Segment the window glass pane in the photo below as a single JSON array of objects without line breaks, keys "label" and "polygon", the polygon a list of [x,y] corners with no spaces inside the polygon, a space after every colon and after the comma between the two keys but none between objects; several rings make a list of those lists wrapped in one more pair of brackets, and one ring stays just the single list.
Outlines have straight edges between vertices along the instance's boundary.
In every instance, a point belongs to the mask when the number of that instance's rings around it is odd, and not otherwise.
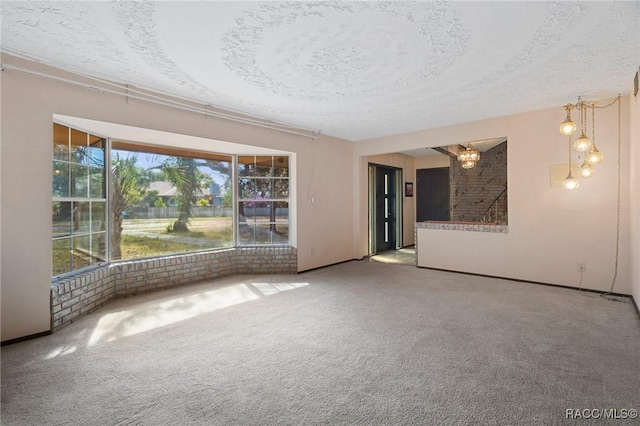
[{"label": "window glass pane", "polygon": [[65,126],[59,124],[53,123],[53,158],[60,160],[69,161],[69,128]]},{"label": "window glass pane", "polygon": [[255,156],[238,156],[238,176],[243,177],[251,176],[255,176]]},{"label": "window glass pane", "polygon": [[204,155],[199,158],[197,152],[174,151],[179,155],[170,155],[172,151],[166,147],[159,148],[144,146],[128,145],[131,150],[112,150],[112,186],[111,215],[113,223],[111,252],[114,259],[128,259],[233,246],[233,223],[231,162],[215,158],[230,158],[224,156]]},{"label": "window glass pane", "polygon": [[106,202],[91,202],[91,232],[99,232],[105,230],[106,210]]},{"label": "window glass pane", "polygon": [[64,162],[54,161],[53,166],[52,193],[53,197],[69,197],[69,164]]},{"label": "window glass pane", "polygon": [[272,176],[273,166],[273,156],[256,156],[256,171],[255,175],[261,177],[268,177]]},{"label": "window glass pane", "polygon": [[84,164],[88,163],[88,134],[75,129],[71,129],[71,150],[70,154],[71,162]]},{"label": "window glass pane", "polygon": [[240,245],[251,245],[255,244],[255,226],[253,223],[245,222],[239,222],[238,243]]},{"label": "window glass pane", "polygon": [[90,186],[89,188],[90,194],[88,195],[92,198],[105,198],[106,191],[105,188],[105,172],[104,168],[99,168],[91,167],[88,169],[90,174],[89,178],[89,182]]},{"label": "window glass pane", "polygon": [[90,236],[82,236],[80,237],[74,237],[72,241],[73,248],[72,253],[72,261],[73,269],[75,270],[87,267],[92,264],[91,260],[90,247]]},{"label": "window glass pane", "polygon": [[256,237],[255,244],[262,245],[267,245],[272,243],[271,234],[272,233],[270,224],[266,224],[262,223],[263,224],[257,224],[255,233]]},{"label": "window glass pane", "polygon": [[273,199],[288,199],[289,195],[289,179],[274,179],[274,194]]},{"label": "window glass pane", "polygon": [[255,221],[255,207],[254,209],[255,204],[254,202],[246,201],[239,202],[239,207],[238,211],[239,213],[240,223],[250,221]]},{"label": "window glass pane", "polygon": [[69,236],[71,233],[71,218],[72,202],[52,202],[52,212],[53,234],[53,238],[64,236]]},{"label": "window glass pane", "polygon": [[52,262],[52,272],[53,276],[59,275],[70,272],[72,270],[71,257],[71,238],[53,239]]},{"label": "window glass pane", "polygon": [[288,177],[289,175],[288,171],[289,165],[289,157],[283,156],[279,157],[274,157],[274,177]]},{"label": "window glass pane", "polygon": [[270,207],[271,203],[267,202],[246,202],[244,209],[246,213],[248,218],[250,218],[257,223],[260,222],[268,222],[270,213]]},{"label": "window glass pane", "polygon": [[275,206],[275,220],[272,221],[279,222],[288,222],[289,216],[288,202],[277,202],[273,203]]},{"label": "window glass pane", "polygon": [[75,234],[80,233],[86,233],[90,232],[90,202],[73,202],[73,212],[74,224],[73,231]]},{"label": "window glass pane", "polygon": [[92,263],[100,263],[106,261],[106,233],[99,233],[97,234],[91,234],[91,247]]},{"label": "window glass pane", "polygon": [[272,186],[272,179],[266,179],[256,178],[255,181],[256,192],[255,197],[256,200],[269,200],[272,198],[272,194],[271,190]]},{"label": "window glass pane", "polygon": [[88,169],[86,166],[71,164],[71,178],[70,182],[71,190],[71,197],[81,197],[85,198],[88,197]]},{"label": "window glass pane", "polygon": [[272,244],[280,244],[284,245],[289,243],[289,226],[287,222],[283,224],[276,224],[273,230],[272,235]]},{"label": "window glass pane", "polygon": [[256,198],[256,188],[255,179],[250,179],[242,178],[238,180],[239,195],[239,199],[247,199],[251,200]]},{"label": "window glass pane", "polygon": [[289,236],[289,213],[288,202],[274,202],[275,210],[275,215],[271,217],[272,227],[272,236],[273,244],[288,244]]},{"label": "window glass pane", "polygon": [[89,135],[88,161],[89,165],[102,168],[104,167],[105,149],[105,140],[102,138],[93,135]]}]

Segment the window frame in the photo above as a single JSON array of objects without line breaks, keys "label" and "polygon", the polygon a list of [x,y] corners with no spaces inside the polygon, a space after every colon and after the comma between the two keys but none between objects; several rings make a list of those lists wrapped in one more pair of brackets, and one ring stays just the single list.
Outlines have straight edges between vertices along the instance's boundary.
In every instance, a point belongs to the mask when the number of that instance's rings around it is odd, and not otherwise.
[{"label": "window frame", "polygon": [[[55,196],[52,183],[52,205],[51,210],[53,215],[54,202],[68,202],[72,203],[85,202],[89,203],[89,232],[68,233],[54,237],[55,222],[53,216],[51,233],[52,243],[52,262],[54,254],[53,242],[70,237],[70,247],[73,247],[73,238],[88,237],[91,245],[94,235],[103,235],[104,245],[104,260],[77,269],[73,269],[56,275],[52,264],[52,282],[73,275],[107,265],[130,261],[150,259],[168,256],[226,249],[256,247],[262,248],[271,247],[290,247],[295,237],[291,233],[292,190],[291,185],[293,181],[291,168],[293,155],[287,152],[270,154],[233,154],[178,147],[171,147],[141,142],[114,141],[109,136],[103,136],[74,125],[69,125],[54,118],[52,124],[54,134],[52,144],[52,177],[54,172],[56,161],[68,164],[68,197]],[[112,237],[113,233],[112,202],[112,155],[114,150],[135,151],[148,154],[159,153],[166,155],[200,159],[216,159],[220,161],[230,161],[230,184],[232,211],[232,225],[231,245],[222,247],[206,247],[202,249],[180,252],[169,252],[146,257],[113,259]],[[287,203],[287,215],[286,219],[287,233],[286,241],[276,242],[273,237],[273,230],[270,230],[270,241],[266,243],[258,243],[255,232],[252,243],[242,244],[239,230],[240,226],[239,209],[240,202],[255,201],[274,203]],[[73,155],[71,138],[73,130],[86,134],[88,148],[92,137],[96,137],[102,140],[104,152],[102,169],[103,173],[103,198],[91,197],[91,183],[87,188],[87,197],[71,197],[71,165],[84,165],[87,169],[87,180],[90,181],[92,165],[80,162],[76,164],[72,160]],[[270,176],[251,176],[250,179],[270,179],[270,196],[275,196],[275,180],[286,181],[287,198],[254,199],[242,198],[239,192],[239,180],[248,176],[239,176],[239,157],[265,157],[270,157],[272,171]],[[67,133],[67,160],[62,160],[56,157],[55,125],[66,127]],[[94,202],[104,203],[104,225],[99,232],[93,232],[92,206]],[[274,176],[276,162],[279,157],[286,158],[286,176]],[[286,224],[285,223],[268,221],[266,225]],[[70,260],[70,268],[74,265]],[[73,224],[68,225],[73,229]]]},{"label": "window frame", "polygon": [[[70,275],[94,269],[109,264],[110,258],[109,230],[110,225],[108,212],[109,206],[108,187],[109,187],[107,166],[108,162],[109,141],[107,137],[53,120],[52,125],[52,166],[51,170],[52,182],[51,210],[52,214],[51,233],[51,259],[52,263],[51,272],[52,280],[56,280]],[[102,235],[104,240],[104,256],[103,260],[78,268],[54,275],[54,257],[56,241],[70,240],[70,262],[69,267],[73,269],[73,258],[72,249],[75,245],[74,241],[83,238],[89,238],[89,257],[94,258],[100,258],[101,253],[95,254],[92,247],[95,236]],[[103,143],[102,169],[103,174],[102,185],[103,197],[93,197],[91,190],[91,169],[101,169],[89,163],[77,162],[72,161],[73,131],[83,133],[86,137],[86,147],[91,148],[91,136],[96,137]],[[53,214],[55,203],[70,203],[69,232],[63,235],[56,236]],[[71,172],[73,166],[84,166],[87,170],[87,179],[86,197],[72,196],[71,185],[72,185]],[[74,203],[88,203],[88,221],[89,227],[88,231],[81,231],[75,232],[73,221],[74,207]],[[56,164],[65,164],[67,168],[67,196],[55,196],[53,186],[53,176],[56,170]],[[67,129],[67,159],[57,158],[54,147],[55,143],[55,126],[61,126]],[[104,209],[104,217],[102,221],[102,230],[93,231],[93,208],[94,204],[102,204]]]}]

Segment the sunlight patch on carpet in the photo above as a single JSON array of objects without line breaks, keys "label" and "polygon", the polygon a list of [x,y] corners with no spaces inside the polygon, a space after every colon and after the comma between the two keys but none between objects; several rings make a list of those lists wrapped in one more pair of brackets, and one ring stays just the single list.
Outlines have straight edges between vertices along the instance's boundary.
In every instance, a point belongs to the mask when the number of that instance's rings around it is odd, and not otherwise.
[{"label": "sunlight patch on carpet", "polygon": [[309,285],[309,283],[292,283],[283,282],[279,283],[251,283],[252,287],[253,286],[264,295],[267,296],[291,290]]},{"label": "sunlight patch on carpet", "polygon": [[231,286],[146,305],[139,305],[134,309],[106,314],[99,320],[88,342],[88,347],[101,342],[110,342],[120,338],[130,336],[172,324],[223,308],[235,305],[260,298],[244,283]]},{"label": "sunlight patch on carpet", "polygon": [[43,359],[48,360],[55,358],[59,356],[68,355],[75,352],[77,350],[77,346],[69,346],[65,345],[60,347],[59,347],[50,352],[50,353]]}]

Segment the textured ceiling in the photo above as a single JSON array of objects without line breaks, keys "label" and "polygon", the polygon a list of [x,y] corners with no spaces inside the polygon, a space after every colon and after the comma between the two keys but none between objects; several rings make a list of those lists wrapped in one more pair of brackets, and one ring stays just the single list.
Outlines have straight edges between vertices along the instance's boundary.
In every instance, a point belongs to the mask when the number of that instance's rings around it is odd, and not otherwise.
[{"label": "textured ceiling", "polygon": [[47,64],[296,125],[346,139],[358,140],[562,105],[581,96],[589,98],[601,98],[628,93],[640,60],[640,2],[211,2],[4,2],[0,5],[2,17],[2,49],[8,53],[37,60]]}]

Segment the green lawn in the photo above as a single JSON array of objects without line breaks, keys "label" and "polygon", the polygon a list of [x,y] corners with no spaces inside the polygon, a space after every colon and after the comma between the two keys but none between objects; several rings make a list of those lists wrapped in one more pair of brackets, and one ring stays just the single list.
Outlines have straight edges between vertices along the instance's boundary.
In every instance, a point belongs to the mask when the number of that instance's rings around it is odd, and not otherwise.
[{"label": "green lawn", "polygon": [[132,235],[123,235],[121,243],[122,258],[125,259],[147,257],[163,254],[184,252],[202,249],[203,247],[195,245],[172,241],[163,240],[156,238],[151,238]]}]

